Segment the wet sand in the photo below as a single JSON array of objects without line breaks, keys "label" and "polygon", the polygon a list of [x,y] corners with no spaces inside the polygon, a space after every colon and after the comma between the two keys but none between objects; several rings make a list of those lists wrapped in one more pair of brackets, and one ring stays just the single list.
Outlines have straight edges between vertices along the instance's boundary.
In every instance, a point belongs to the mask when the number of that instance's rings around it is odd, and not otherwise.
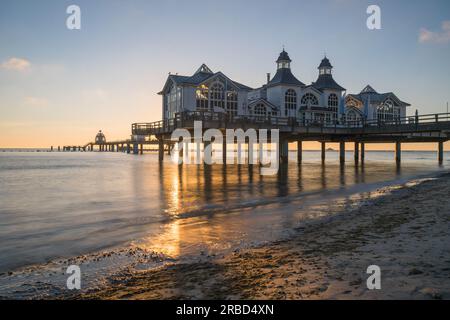
[{"label": "wet sand", "polygon": [[[108,278],[104,286],[80,295],[62,297],[80,299],[450,299],[450,174],[443,174],[435,179],[428,179],[394,188],[379,190],[384,195],[350,210],[344,209],[330,217],[302,225],[289,239],[250,249],[243,249],[224,256],[204,256],[196,262],[169,264],[153,270],[125,270]],[[366,284],[368,265],[378,265],[381,269],[381,290],[368,290]]]}]

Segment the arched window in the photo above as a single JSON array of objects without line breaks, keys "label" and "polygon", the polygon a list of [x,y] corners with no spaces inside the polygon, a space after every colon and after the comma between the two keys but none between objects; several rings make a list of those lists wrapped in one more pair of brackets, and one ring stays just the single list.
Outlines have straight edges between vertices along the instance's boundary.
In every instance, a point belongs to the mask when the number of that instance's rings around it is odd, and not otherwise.
[{"label": "arched window", "polygon": [[288,116],[295,115],[295,114],[297,107],[297,96],[296,92],[292,89],[288,89],[285,94],[285,116]]},{"label": "arched window", "polygon": [[173,84],[170,88],[168,93],[166,97],[166,105],[167,117],[169,118],[173,118],[175,117],[175,113],[179,112],[181,109],[181,88],[177,87]]},{"label": "arched window", "polygon": [[317,106],[318,104],[318,100],[315,95],[314,95],[310,93],[307,93],[302,97],[301,101],[301,105],[304,106]]},{"label": "arched window", "polygon": [[226,110],[229,117],[232,117],[237,116],[238,102],[238,95],[236,91],[231,91],[227,92],[227,105]]},{"label": "arched window", "polygon": [[203,85],[196,89],[196,107],[197,111],[208,111],[209,109],[208,97],[209,93],[208,87],[204,85]]},{"label": "arched window", "polygon": [[346,115],[346,120],[350,122],[359,121],[361,118],[360,114],[357,111],[353,110],[349,110]]},{"label": "arched window", "polygon": [[331,108],[337,108],[339,103],[339,100],[337,95],[333,93],[329,95],[328,100],[328,106]]},{"label": "arched window", "polygon": [[394,107],[394,103],[390,100],[386,100],[383,104],[376,109],[376,115],[378,120],[381,121],[391,121],[395,119],[400,117],[400,112],[398,107]]},{"label": "arched window", "polygon": [[215,82],[210,88],[210,110],[214,110],[215,106],[220,108],[225,109],[224,94],[224,87],[221,83]]},{"label": "arched window", "polygon": [[255,116],[262,117],[266,117],[267,115],[267,109],[265,105],[263,104],[257,104],[254,108],[254,112],[253,112]]}]

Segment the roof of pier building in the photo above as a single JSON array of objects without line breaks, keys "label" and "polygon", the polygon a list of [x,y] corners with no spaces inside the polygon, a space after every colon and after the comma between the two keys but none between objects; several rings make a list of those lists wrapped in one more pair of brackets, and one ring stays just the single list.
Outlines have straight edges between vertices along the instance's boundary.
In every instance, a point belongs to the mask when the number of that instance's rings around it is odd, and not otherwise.
[{"label": "roof of pier building", "polygon": [[314,82],[312,84],[313,87],[321,91],[328,89],[341,91],[345,91],[346,89],[339,85],[333,78],[331,70],[333,69],[333,67],[330,62],[328,58],[325,56],[321,62],[318,68],[320,70],[318,79]]},{"label": "roof of pier building", "polygon": [[356,99],[362,102],[363,103],[368,100],[371,103],[379,104],[384,102],[385,101],[390,98],[391,99],[395,101],[400,105],[405,106],[410,106],[410,104],[401,100],[392,92],[382,93],[378,93],[372,86],[368,85],[358,94],[349,94],[348,97],[351,97]]},{"label": "roof of pier building", "polygon": [[278,65],[276,74],[274,76],[266,86],[269,87],[286,84],[287,85],[301,86],[305,86],[305,84],[298,80],[292,73],[290,67],[290,62],[292,62],[287,52],[283,48],[283,50],[279,55],[278,59],[276,61],[277,65]]},{"label": "roof of pier building", "polygon": [[163,89],[157,94],[164,94],[168,89],[172,83],[179,85],[198,86],[219,76],[223,77],[229,84],[241,90],[250,91],[254,89],[229,78],[226,75],[219,71],[214,73],[206,64],[202,64],[192,76],[186,76],[169,74]]}]

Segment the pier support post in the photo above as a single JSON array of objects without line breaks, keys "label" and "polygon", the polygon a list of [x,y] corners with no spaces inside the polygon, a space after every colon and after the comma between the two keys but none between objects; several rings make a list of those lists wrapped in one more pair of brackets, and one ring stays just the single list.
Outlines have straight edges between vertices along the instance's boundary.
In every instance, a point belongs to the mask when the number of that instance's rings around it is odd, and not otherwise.
[{"label": "pier support post", "polygon": [[158,141],[159,150],[158,151],[159,160],[161,163],[164,159],[164,142],[162,138],[161,137]]},{"label": "pier support post", "polygon": [[395,152],[396,154],[395,159],[396,157],[396,163],[399,164],[401,163],[401,142],[397,141],[396,144],[396,148]]},{"label": "pier support post", "polygon": [[258,156],[259,165],[261,166],[263,165],[264,151],[264,144],[262,140],[261,141],[261,137],[259,134],[258,151],[259,155]]},{"label": "pier support post", "polygon": [[444,164],[443,163],[444,149],[444,144],[441,140],[439,143],[438,141],[438,160],[440,165]]},{"label": "pier support post", "polygon": [[359,144],[360,143],[356,142],[354,144],[354,158],[356,165],[359,161]]},{"label": "pier support post", "polygon": [[145,145],[141,144],[140,145],[140,154],[143,155],[143,146]]},{"label": "pier support post", "polygon": [[176,146],[176,149],[178,153],[178,157],[181,163],[180,163],[181,165],[184,161],[183,155],[184,153],[185,141],[184,143],[183,138],[179,138],[179,141],[174,144],[174,149]]},{"label": "pier support post", "polygon": [[360,148],[361,147],[360,151],[361,155],[361,163],[363,163],[365,159],[365,143],[361,143],[361,144]]},{"label": "pier support post", "polygon": [[187,164],[190,164],[190,160],[189,145],[190,141],[185,141],[187,142],[183,142],[183,147],[182,151],[183,157],[183,162],[185,162],[185,160]]},{"label": "pier support post", "polygon": [[288,140],[286,139],[280,139],[278,146],[278,150],[280,163],[288,163]]},{"label": "pier support post", "polygon": [[345,143],[346,142],[342,141],[340,143],[340,151],[339,149],[340,155],[340,163],[343,164],[345,163]]},{"label": "pier support post", "polygon": [[226,137],[223,138],[222,149],[222,163],[225,164],[227,163],[227,144]]},{"label": "pier support post", "polygon": [[250,138],[247,144],[248,154],[248,164],[254,164],[254,146]]},{"label": "pier support post", "polygon": [[321,159],[322,163],[324,163],[326,159],[326,144],[325,142],[321,142]]},{"label": "pier support post", "polygon": [[195,162],[197,164],[201,164],[201,142],[197,141],[195,141],[196,154],[195,157],[196,157]]},{"label": "pier support post", "polygon": [[302,141],[298,140],[300,141],[297,141],[297,161],[299,164],[302,163]]},{"label": "pier support post", "polygon": [[[204,141],[203,158],[205,162],[206,165],[206,160],[208,156],[207,155],[207,149],[211,149],[212,147],[211,144],[213,143],[210,141]],[[209,158],[210,156],[212,159],[212,153],[213,155],[212,149],[210,152]],[[206,147],[210,146],[209,148]]]}]

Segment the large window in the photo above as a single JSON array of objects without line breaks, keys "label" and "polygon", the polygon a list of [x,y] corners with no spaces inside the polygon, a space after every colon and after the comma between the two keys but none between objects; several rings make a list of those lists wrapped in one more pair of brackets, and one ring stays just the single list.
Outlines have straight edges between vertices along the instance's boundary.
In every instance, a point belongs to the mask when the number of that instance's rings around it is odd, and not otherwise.
[{"label": "large window", "polygon": [[255,116],[262,117],[266,117],[267,115],[267,109],[265,105],[263,104],[257,104],[254,108],[254,112],[253,112]]},{"label": "large window", "polygon": [[398,119],[400,116],[400,110],[399,108],[394,106],[394,104],[391,100],[387,100],[380,106],[376,109],[376,116],[378,120],[383,122],[386,121],[393,121],[394,119]]},{"label": "large window", "polygon": [[291,116],[295,115],[297,107],[297,96],[296,92],[292,89],[290,89],[286,91],[285,96],[285,116]]},{"label": "large window", "polygon": [[197,111],[208,111],[209,109],[209,105],[208,101],[209,93],[208,87],[207,87],[203,85],[196,89],[196,107]]},{"label": "large window", "polygon": [[167,95],[166,96],[166,110],[167,116],[169,119],[175,117],[175,113],[179,112],[181,109],[181,88],[172,85]]},{"label": "large window", "polygon": [[235,116],[237,116],[238,102],[238,95],[236,91],[230,91],[228,92],[227,93],[227,104],[226,111],[229,117],[231,118]]},{"label": "large window", "polygon": [[302,98],[301,101],[301,105],[304,106],[317,106],[318,104],[318,100],[316,96],[310,93],[306,93]]},{"label": "large window", "polygon": [[220,108],[225,109],[225,100],[224,87],[221,83],[215,82],[210,88],[210,109],[214,111],[214,108]]},{"label": "large window", "polygon": [[337,109],[339,102],[338,96],[335,94],[333,93],[329,95],[328,100],[328,106],[331,108],[335,108]]},{"label": "large window", "polygon": [[346,115],[346,119],[347,121],[352,122],[359,121],[361,118],[360,114],[355,110],[349,110]]}]

